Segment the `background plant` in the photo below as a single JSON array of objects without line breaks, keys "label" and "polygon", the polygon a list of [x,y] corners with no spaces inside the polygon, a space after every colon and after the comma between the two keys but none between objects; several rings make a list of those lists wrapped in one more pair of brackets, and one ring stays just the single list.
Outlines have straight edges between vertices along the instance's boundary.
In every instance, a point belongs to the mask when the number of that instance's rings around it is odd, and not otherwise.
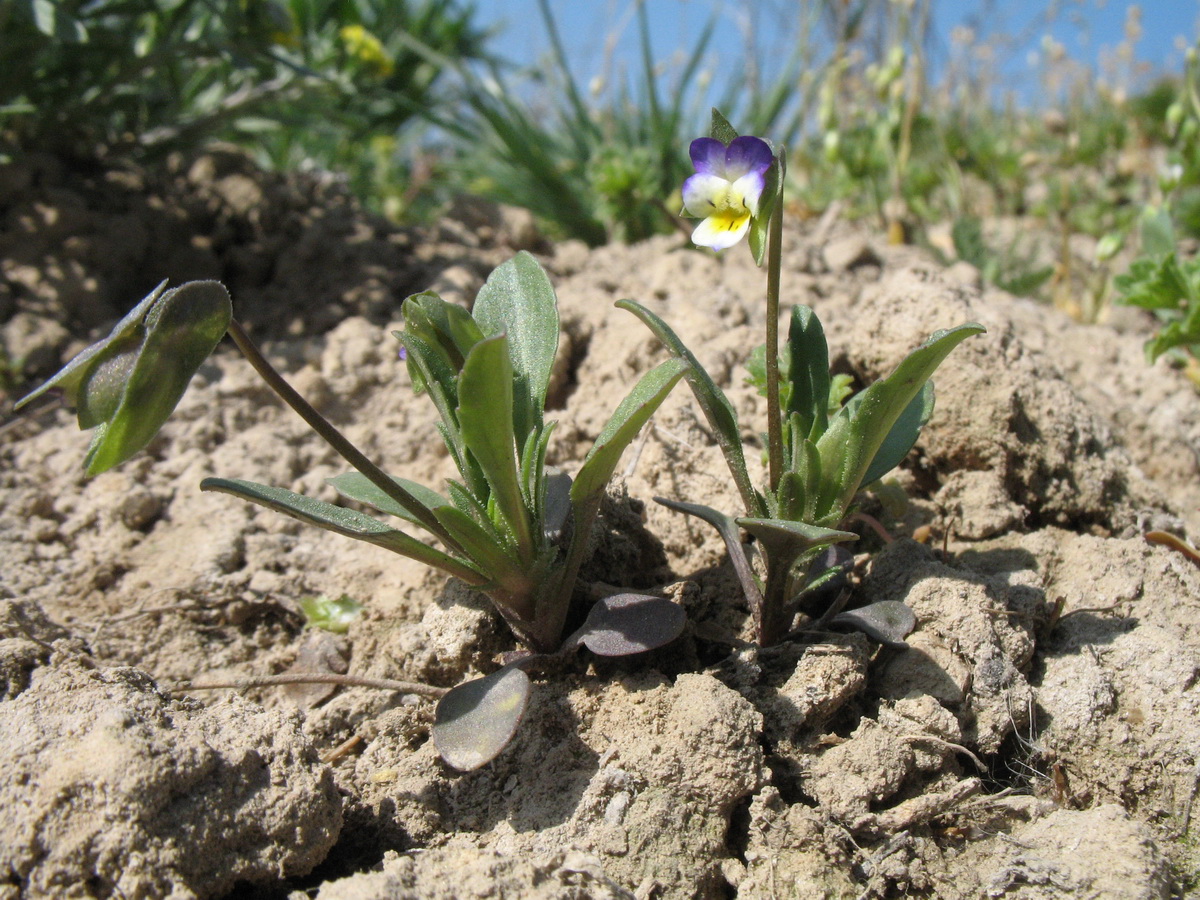
[{"label": "background plant", "polygon": [[[578,238],[594,246],[610,240],[634,241],[674,228],[679,205],[675,189],[690,169],[682,147],[703,121],[709,107],[705,97],[711,73],[705,68],[707,50],[718,20],[712,17],[694,46],[688,49],[676,74],[667,83],[654,54],[645,4],[636,5],[640,62],[637,75],[593,91],[583,89],[573,73],[548,0],[539,0],[542,21],[550,41],[541,103],[529,101],[525,84],[496,61],[486,62],[482,76],[465,66],[458,69],[462,80],[461,106],[432,113],[434,122],[458,139],[456,167],[468,191],[532,210],[555,236]],[[768,84],[751,84],[756,70],[746,62],[740,63],[723,87],[726,105],[758,132],[778,134],[785,142],[799,135],[815,93],[808,19],[804,17],[794,49]]]},{"label": "background plant", "polygon": [[6,62],[0,69],[0,131],[11,148],[60,149],[86,158],[99,148],[109,153],[161,154],[217,137],[250,147],[262,162],[281,168],[312,166],[345,173],[354,189],[394,208],[404,199],[406,179],[396,177],[406,158],[399,139],[439,97],[437,86],[446,66],[409,48],[414,40],[452,63],[483,57],[485,34],[473,25],[471,9],[443,0],[50,0],[15,0],[0,5],[0,43]]}]

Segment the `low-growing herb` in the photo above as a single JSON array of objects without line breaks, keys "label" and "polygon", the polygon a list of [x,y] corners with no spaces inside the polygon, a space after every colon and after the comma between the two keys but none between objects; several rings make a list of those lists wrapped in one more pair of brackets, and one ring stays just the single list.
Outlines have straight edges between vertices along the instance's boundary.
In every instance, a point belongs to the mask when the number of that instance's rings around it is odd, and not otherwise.
[{"label": "low-growing herb", "polygon": [[494,270],[469,312],[429,292],[409,297],[403,305],[404,330],[397,332],[415,390],[428,394],[440,414],[440,432],[460,476],[445,483],[444,492],[381,471],[276,373],[232,316],[229,294],[218,282],[193,282],[168,291],[161,285],[118,324],[110,336],[84,352],[20,406],[51,390],[60,390],[77,409],[80,427],[96,429],[86,462],[91,475],[123,462],[147,444],[173,410],[191,378],[226,330],[267,384],[355,469],[330,481],[342,495],[427,532],[441,544],[440,549],[372,516],[279,488],[238,479],[205,478],[200,489],[228,493],[333,532],[382,547],[437,568],[487,595],[526,649],[495,673],[449,690],[439,701],[433,735],[442,757],[455,768],[470,769],[488,762],[507,745],[522,717],[531,687],[525,671],[545,656],[562,656],[584,647],[601,656],[629,655],[658,647],[679,635],[685,621],[682,607],[661,597],[619,593],[595,603],[574,632],[564,634],[573,617],[576,581],[603,496],[623,452],[684,373],[687,364],[672,358],[646,373],[617,408],[573,477],[545,463],[554,424],[543,416],[559,335],[557,300],[547,276],[532,256],[523,252]]},{"label": "low-growing herb", "polygon": [[[692,143],[697,172],[683,189],[688,213],[705,216],[692,239],[717,250],[729,247],[745,234],[757,263],[767,262],[766,348],[752,357],[751,377],[768,399],[767,482],[760,490],[750,480],[734,406],[666,322],[630,299],[617,304],[640,317],[676,359],[686,363],[688,383],[711,426],[740,493],[746,514],[736,517],[702,505],[657,497],[659,503],[707,521],[721,534],[755,619],[759,643],[767,647],[788,637],[799,613],[805,614],[812,629],[833,623],[855,627],[886,643],[900,643],[916,621],[904,605],[887,601],[839,614],[837,597],[830,603],[827,587],[845,564],[845,555],[821,556],[827,548],[858,537],[840,528],[860,489],[877,480],[904,460],[933,411],[931,375],[957,344],[985,329],[974,323],[934,333],[888,376],[844,401],[846,382],[830,376],[826,338],[814,310],[800,304],[793,308],[786,349],[781,359],[777,335],[784,152],[773,153],[760,138],[740,137],[715,109],[709,136]],[[762,558],[758,568],[742,543],[742,530],[753,536]]]}]

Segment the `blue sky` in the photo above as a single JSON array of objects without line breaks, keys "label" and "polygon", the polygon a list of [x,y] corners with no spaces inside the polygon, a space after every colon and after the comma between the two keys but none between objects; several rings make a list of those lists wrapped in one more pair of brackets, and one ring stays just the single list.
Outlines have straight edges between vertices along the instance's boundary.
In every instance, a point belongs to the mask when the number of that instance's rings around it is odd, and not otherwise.
[{"label": "blue sky", "polygon": [[[1100,72],[1103,60],[1123,39],[1129,0],[938,0],[934,0],[935,66],[945,62],[955,26],[970,25],[978,36],[1006,35],[1011,38],[999,56],[1004,83],[1011,86],[1022,100],[1038,100],[1035,69],[1046,34],[1054,38],[1072,58]],[[710,15],[718,15],[720,24],[708,57],[716,81],[723,67],[743,65],[746,30],[753,31],[768,58],[782,53],[789,33],[801,17],[804,0],[646,0],[656,60],[669,64],[674,54],[693,47]],[[550,0],[575,75],[584,85],[599,75],[638,67],[636,0]],[[1140,4],[1142,36],[1136,47],[1136,59],[1160,72],[1180,73],[1183,65],[1183,48],[1196,41],[1200,19],[1200,0],[1146,0]],[[503,27],[492,48],[507,58],[532,66],[547,52],[548,42],[536,0],[475,0],[481,25]]]}]

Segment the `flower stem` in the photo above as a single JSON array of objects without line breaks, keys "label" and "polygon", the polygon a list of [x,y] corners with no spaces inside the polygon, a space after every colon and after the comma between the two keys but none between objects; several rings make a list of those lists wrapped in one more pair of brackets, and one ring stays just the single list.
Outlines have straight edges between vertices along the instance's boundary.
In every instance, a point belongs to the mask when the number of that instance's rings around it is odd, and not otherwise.
[{"label": "flower stem", "polygon": [[767,272],[766,354],[768,432],[768,468],[769,488],[772,493],[777,491],[783,467],[782,420],[779,397],[778,333],[782,232],[782,188],[768,225]]},{"label": "flower stem", "polygon": [[294,389],[284,379],[259,350],[235,318],[230,322],[228,333],[240,350],[263,380],[321,437],[354,468],[360,472],[388,496],[415,516],[423,526],[442,540],[450,548],[462,553],[459,546],[436,519],[432,512],[375,465]]}]

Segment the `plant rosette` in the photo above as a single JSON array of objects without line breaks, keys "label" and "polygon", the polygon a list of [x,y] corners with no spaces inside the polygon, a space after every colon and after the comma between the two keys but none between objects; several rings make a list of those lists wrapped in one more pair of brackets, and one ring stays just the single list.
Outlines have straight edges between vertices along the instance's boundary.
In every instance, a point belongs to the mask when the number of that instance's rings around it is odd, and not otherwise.
[{"label": "plant rosette", "polygon": [[[527,650],[494,673],[448,690],[438,703],[432,737],[445,762],[460,770],[475,769],[493,759],[511,741],[527,706],[531,685],[525,670],[550,657],[562,657],[584,647],[601,656],[627,656],[662,646],[682,633],[683,608],[663,597],[622,593],[598,601],[586,613],[577,607],[576,581],[605,491],[623,452],[688,368],[684,362],[671,358],[645,374],[616,409],[573,477],[545,463],[554,424],[543,417],[559,333],[557,298],[543,269],[524,251],[494,270],[469,312],[429,292],[408,297],[403,306],[404,330],[397,332],[415,391],[427,393],[440,414],[439,430],[460,476],[445,483],[444,492],[382,472],[275,372],[233,317],[228,292],[217,282],[192,282],[168,291],[162,284],[115,327],[111,335],[86,350],[17,407],[56,390],[78,409],[79,427],[96,429],[86,463],[91,476],[123,462],[147,444],[173,411],[191,378],[226,330],[266,383],[354,468],[329,481],[342,495],[436,537],[440,548],[367,514],[279,488],[238,479],[205,478],[200,489],[228,493],[340,535],[376,545],[435,567],[487,595]],[[563,632],[571,620],[584,622],[568,637]]]}]

